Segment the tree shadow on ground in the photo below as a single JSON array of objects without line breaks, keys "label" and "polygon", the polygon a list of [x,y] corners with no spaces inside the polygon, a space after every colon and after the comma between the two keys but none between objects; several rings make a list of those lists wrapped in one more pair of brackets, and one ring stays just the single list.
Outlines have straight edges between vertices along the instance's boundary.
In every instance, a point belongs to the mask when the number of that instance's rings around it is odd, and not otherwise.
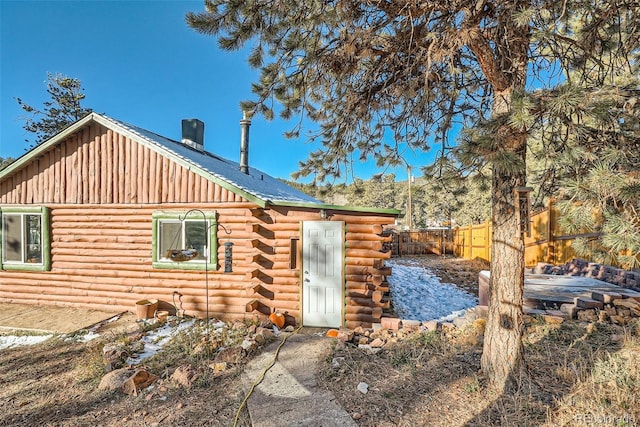
[{"label": "tree shadow on ground", "polygon": [[[56,425],[75,426],[98,425],[110,426],[149,425],[229,426],[233,424],[235,412],[244,397],[238,371],[232,370],[190,389],[174,387],[169,381],[157,383],[153,390],[145,390],[137,396],[129,396],[118,391],[112,392],[97,390],[101,369],[85,365],[93,363],[102,364],[100,343],[65,342],[59,338],[35,345],[0,351],[0,400],[3,404],[0,414],[0,425]],[[251,425],[245,413],[240,419],[239,426]],[[162,377],[168,377],[171,372],[157,372]],[[93,368],[97,376],[91,376]]]},{"label": "tree shadow on ground", "polygon": [[[561,411],[563,419],[571,420],[570,408],[566,403],[578,385],[590,376],[598,362],[619,351],[621,347],[620,341],[611,338],[621,331],[612,325],[571,322],[555,326],[538,322],[529,328],[525,340],[526,374],[517,382],[518,386],[505,394],[497,394],[490,389],[480,370],[481,345],[467,342],[464,336],[445,339],[446,343],[430,344],[416,340],[391,347],[376,355],[368,354],[357,348],[346,349],[341,367],[331,367],[334,355],[329,357],[321,372],[324,384],[336,395],[338,402],[364,426],[443,426],[534,425],[553,424]],[[609,408],[610,414],[621,417],[630,412],[628,408]],[[359,382],[368,383],[369,391],[365,396],[355,390]],[[632,406],[636,401],[627,401],[627,405]]]}]

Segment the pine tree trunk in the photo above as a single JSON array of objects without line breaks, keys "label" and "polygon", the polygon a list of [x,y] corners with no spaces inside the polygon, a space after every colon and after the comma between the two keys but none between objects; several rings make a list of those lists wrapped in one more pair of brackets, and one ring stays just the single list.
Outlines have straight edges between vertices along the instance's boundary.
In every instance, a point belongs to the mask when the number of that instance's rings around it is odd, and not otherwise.
[{"label": "pine tree trunk", "polygon": [[[526,135],[515,131],[505,123],[496,134],[501,148],[515,154],[522,159],[522,165],[505,169],[494,165],[492,183],[492,218],[493,228],[488,315],[484,339],[484,346],[481,364],[483,372],[495,388],[502,390],[511,385],[519,378],[523,365],[522,331],[524,270],[524,246],[516,213],[517,205],[516,187],[525,185],[526,179],[525,155],[526,151]],[[494,117],[509,111],[511,104],[512,89],[496,94],[493,113]]]}]

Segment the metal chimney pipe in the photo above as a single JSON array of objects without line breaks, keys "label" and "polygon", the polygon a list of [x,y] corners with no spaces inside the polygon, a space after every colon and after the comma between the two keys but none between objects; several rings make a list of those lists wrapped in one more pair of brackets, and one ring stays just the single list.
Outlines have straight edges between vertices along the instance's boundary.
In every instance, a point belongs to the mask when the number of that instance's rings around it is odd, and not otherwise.
[{"label": "metal chimney pipe", "polygon": [[248,158],[249,144],[249,128],[251,124],[251,120],[247,118],[247,112],[243,110],[243,118],[240,122],[241,128],[240,155],[240,171],[246,174],[249,174]]}]

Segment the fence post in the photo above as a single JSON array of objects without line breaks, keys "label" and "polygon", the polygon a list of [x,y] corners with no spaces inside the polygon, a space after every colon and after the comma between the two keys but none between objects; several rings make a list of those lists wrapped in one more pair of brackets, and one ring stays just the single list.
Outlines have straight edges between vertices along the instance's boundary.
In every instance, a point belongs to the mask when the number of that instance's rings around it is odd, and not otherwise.
[{"label": "fence post", "polygon": [[555,263],[555,254],[556,250],[555,245],[555,232],[554,234],[556,220],[555,215],[554,202],[552,198],[550,198],[548,204],[548,233],[547,240],[548,244],[547,253],[547,262],[552,265],[556,264]]},{"label": "fence post", "polygon": [[485,222],[485,249],[486,259],[489,263],[491,261],[490,252],[490,234],[489,230],[490,230],[489,226],[489,222],[487,219]]}]

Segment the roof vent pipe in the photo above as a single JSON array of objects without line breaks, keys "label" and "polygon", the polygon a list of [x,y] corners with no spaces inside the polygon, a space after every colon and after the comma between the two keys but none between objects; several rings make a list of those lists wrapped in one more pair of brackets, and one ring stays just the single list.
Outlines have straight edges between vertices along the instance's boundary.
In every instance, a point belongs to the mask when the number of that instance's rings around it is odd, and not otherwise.
[{"label": "roof vent pipe", "polygon": [[204,145],[203,141],[204,137],[204,123],[197,119],[182,119],[182,143],[201,152],[204,151]]},{"label": "roof vent pipe", "polygon": [[246,174],[249,174],[248,158],[249,144],[249,128],[251,124],[251,120],[247,118],[247,112],[243,110],[243,118],[240,122],[241,128],[240,155],[240,171]]}]

